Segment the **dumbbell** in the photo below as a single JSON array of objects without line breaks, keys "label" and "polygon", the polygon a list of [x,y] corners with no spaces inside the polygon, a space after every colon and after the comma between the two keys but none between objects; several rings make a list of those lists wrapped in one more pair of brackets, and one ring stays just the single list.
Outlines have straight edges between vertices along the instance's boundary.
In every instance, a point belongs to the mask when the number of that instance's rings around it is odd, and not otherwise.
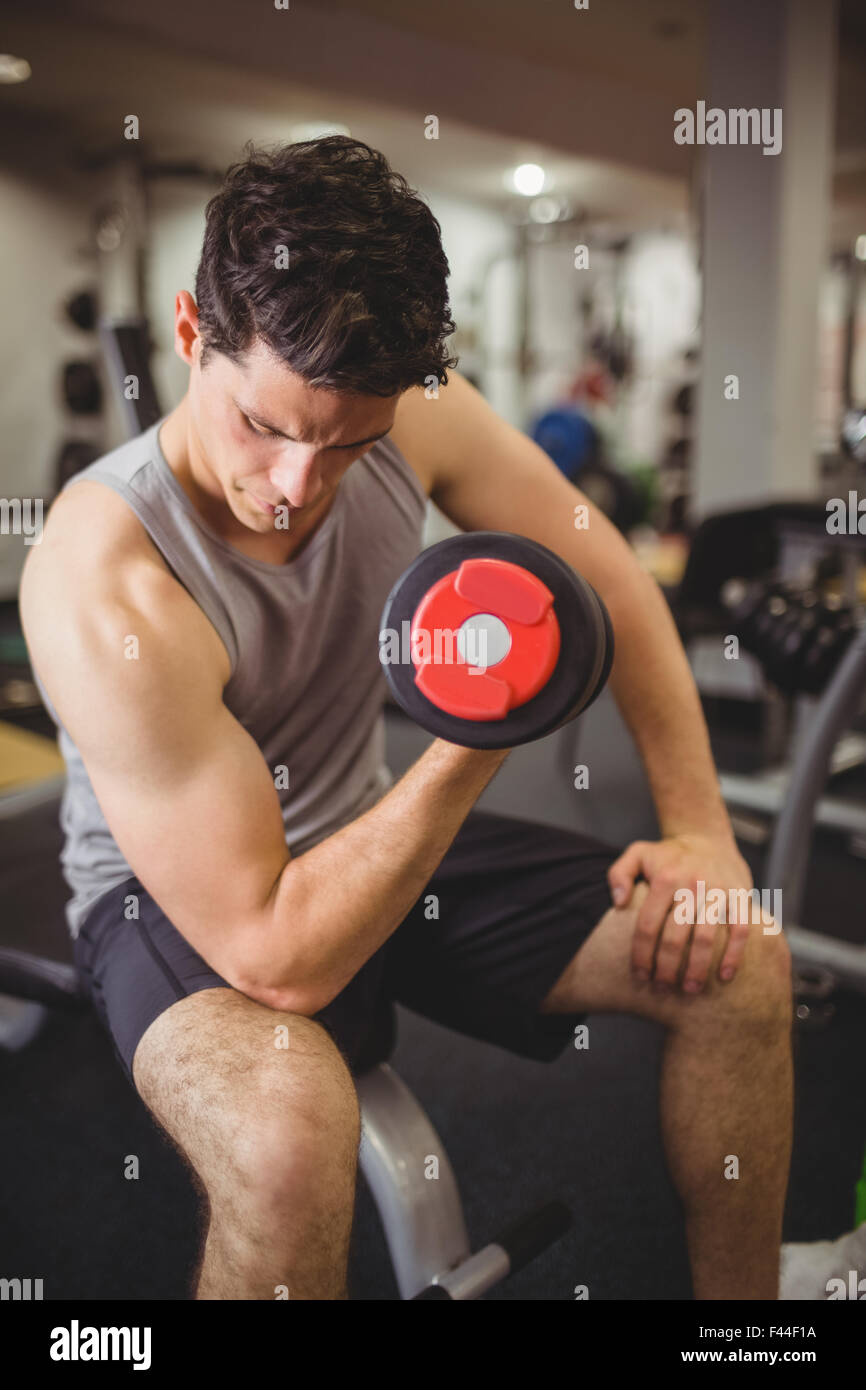
[{"label": "dumbbell", "polygon": [[815,635],[805,654],[803,665],[803,688],[807,693],[820,694],[826,686],[853,638],[857,628],[855,610],[837,595],[823,595],[817,611]]},{"label": "dumbbell", "polygon": [[797,590],[790,586],[784,586],[776,604],[775,623],[766,636],[763,660],[769,677],[782,690],[794,695],[804,689],[806,658],[813,647],[818,628],[817,594],[811,590]]},{"label": "dumbbell", "polygon": [[787,694],[820,694],[836,667],[854,632],[853,612],[836,597],[819,595],[814,589],[800,588],[774,581],[757,581],[750,584],[741,579],[731,579],[721,589],[721,599],[729,611],[743,645],[761,661],[768,679]]},{"label": "dumbbell", "polygon": [[788,605],[779,585],[762,581],[748,581],[739,577],[728,579],[720,590],[720,600],[732,618],[735,630],[746,649],[764,660],[768,652],[777,622],[788,610]]},{"label": "dumbbell", "polygon": [[539,739],[582,713],[594,701],[608,680],[614,653],[613,631],[606,608],[592,586],[553,551],[521,536],[498,532],[472,532],[447,539],[423,551],[394,585],[385,603],[380,624],[379,655],[391,693],[399,706],[425,730],[450,742],[478,749],[502,749]]}]

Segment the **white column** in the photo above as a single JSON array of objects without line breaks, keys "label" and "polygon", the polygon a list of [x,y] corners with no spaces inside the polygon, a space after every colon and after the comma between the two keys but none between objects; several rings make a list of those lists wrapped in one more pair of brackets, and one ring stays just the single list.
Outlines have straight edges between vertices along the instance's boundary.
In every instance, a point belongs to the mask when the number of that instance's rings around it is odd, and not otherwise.
[{"label": "white column", "polygon": [[[782,108],[782,152],[764,155],[761,144],[708,144],[702,148],[701,188],[703,304],[702,362],[694,461],[693,514],[696,520],[710,512],[780,497],[814,495],[818,288],[824,266],[829,211],[835,85],[836,9],[834,0],[711,0],[706,108]],[[739,399],[725,399],[725,378],[738,378]]]}]

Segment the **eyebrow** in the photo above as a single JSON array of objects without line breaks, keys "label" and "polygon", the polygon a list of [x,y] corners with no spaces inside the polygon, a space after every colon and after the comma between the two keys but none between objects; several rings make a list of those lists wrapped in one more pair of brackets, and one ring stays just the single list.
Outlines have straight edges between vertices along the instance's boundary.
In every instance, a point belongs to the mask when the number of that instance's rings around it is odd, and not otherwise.
[{"label": "eyebrow", "polygon": [[[233,398],[235,404],[240,411],[263,428],[268,430],[278,436],[294,442],[300,442],[263,418],[255,411],[246,407]],[[327,447],[345,449],[359,447],[376,442],[384,438],[390,432],[390,425],[389,428],[367,438],[354,441],[350,443],[333,445]]]}]

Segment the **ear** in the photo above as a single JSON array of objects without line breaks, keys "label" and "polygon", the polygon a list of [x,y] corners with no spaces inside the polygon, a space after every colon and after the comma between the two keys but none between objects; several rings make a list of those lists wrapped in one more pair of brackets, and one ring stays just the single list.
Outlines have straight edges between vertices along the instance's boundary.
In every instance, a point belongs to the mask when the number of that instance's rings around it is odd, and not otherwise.
[{"label": "ear", "polygon": [[174,346],[176,354],[190,367],[200,361],[202,346],[199,330],[198,311],[195,301],[187,291],[180,291],[176,297]]}]

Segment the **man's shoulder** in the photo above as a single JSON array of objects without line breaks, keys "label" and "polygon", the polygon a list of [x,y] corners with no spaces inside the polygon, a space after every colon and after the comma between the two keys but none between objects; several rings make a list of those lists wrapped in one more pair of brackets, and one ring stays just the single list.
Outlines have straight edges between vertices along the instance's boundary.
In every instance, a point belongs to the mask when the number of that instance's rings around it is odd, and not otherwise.
[{"label": "man's shoulder", "polygon": [[140,600],[168,607],[177,582],[139,520],[120,494],[104,484],[84,476],[59,494],[48,511],[39,545],[31,547],[21,576],[19,604],[29,641],[65,622],[72,623],[105,608],[137,607]]},{"label": "man's shoulder", "polygon": [[227,680],[230,665],[222,643],[196,603],[179,582],[122,496],[103,484],[83,478],[60,494],[49,512],[40,544],[31,548],[20,583],[19,606],[26,639],[42,679],[55,687],[55,707],[60,709],[58,689],[68,671],[102,670],[104,653],[119,650],[131,633],[151,650],[170,654],[176,647],[205,661],[212,655],[214,670]]},{"label": "man's shoulder", "polygon": [[448,381],[444,386],[414,387],[405,392],[398,403],[391,437],[418,477],[429,498],[435,490],[437,482],[447,470],[450,459],[464,432],[471,427],[481,398],[465,377],[451,368]]},{"label": "man's shoulder", "polygon": [[82,476],[58,495],[48,511],[40,545],[34,548],[30,557],[33,569],[58,569],[73,581],[75,572],[103,569],[109,565],[114,572],[145,560],[158,562],[165,567],[144,526],[120,494],[111,487],[90,477]]},{"label": "man's shoulder", "polygon": [[42,557],[50,556],[54,560],[60,551],[67,562],[75,559],[85,564],[96,559],[102,564],[109,554],[119,563],[125,554],[131,559],[140,554],[156,554],[146,530],[125,497],[137,474],[153,459],[153,430],[146,430],[139,435],[122,442],[100,456],[69,480],[54,500],[48,512],[43,538],[51,543],[42,549]]}]

